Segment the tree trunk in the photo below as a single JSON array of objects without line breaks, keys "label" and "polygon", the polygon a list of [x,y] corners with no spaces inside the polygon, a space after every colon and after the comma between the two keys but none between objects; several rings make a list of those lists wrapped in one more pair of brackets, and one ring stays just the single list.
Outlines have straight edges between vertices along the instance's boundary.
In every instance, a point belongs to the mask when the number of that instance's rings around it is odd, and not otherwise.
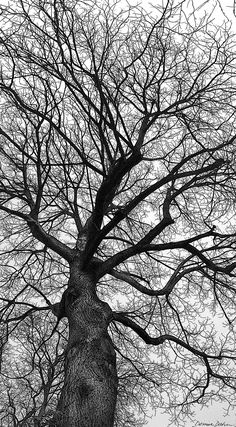
[{"label": "tree trunk", "polygon": [[112,427],[114,423],[114,416],[117,392],[116,355],[110,338],[107,331],[112,312],[108,304],[101,301],[96,295],[95,286],[92,275],[79,270],[79,264],[74,262],[71,268],[71,275],[64,300],[66,315],[69,321],[69,337],[65,360],[65,375],[64,384],[53,424],[58,427]]}]

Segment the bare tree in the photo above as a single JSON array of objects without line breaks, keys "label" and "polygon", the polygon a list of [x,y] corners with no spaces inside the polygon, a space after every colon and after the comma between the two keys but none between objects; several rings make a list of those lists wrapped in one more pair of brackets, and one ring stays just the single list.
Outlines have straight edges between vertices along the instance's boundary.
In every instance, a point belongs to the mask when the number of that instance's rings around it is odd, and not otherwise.
[{"label": "bare tree", "polygon": [[[235,248],[236,236],[234,220],[235,204],[235,40],[227,26],[215,27],[210,16],[191,9],[189,2],[170,0],[145,12],[140,6],[125,5],[119,1],[71,0],[18,0],[1,7],[0,144],[0,203],[2,231],[1,250],[1,314],[2,340],[1,361],[5,399],[1,410],[3,425],[7,418],[10,425],[105,427],[138,425],[132,414],[132,406],[147,397],[154,407],[165,407],[177,411],[197,402],[204,403],[215,396],[230,402],[235,390]],[[14,393],[14,384],[20,384],[21,395]],[[119,394],[117,418],[114,422],[117,394]],[[64,382],[62,387],[62,360],[64,356]],[[60,397],[56,409],[54,402],[59,393]],[[122,412],[124,401],[127,405],[126,413]]]}]

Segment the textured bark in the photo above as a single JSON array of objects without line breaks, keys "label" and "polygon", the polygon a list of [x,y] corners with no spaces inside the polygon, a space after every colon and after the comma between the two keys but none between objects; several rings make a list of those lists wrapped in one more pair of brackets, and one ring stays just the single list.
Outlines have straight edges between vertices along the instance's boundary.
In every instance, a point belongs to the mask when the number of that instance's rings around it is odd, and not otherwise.
[{"label": "textured bark", "polygon": [[107,331],[112,312],[109,305],[98,299],[95,290],[95,285],[90,274],[81,272],[79,268],[78,263],[74,262],[71,268],[71,276],[68,288],[64,297],[65,311],[69,321],[69,338],[65,361],[65,376],[64,385],[53,424],[58,427],[112,427],[114,423],[114,414],[116,402],[117,390],[116,355],[110,338]]}]

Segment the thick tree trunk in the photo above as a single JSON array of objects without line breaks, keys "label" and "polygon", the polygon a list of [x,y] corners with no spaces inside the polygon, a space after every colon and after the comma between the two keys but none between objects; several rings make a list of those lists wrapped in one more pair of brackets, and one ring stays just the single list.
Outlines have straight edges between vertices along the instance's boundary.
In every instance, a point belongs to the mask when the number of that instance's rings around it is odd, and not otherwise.
[{"label": "thick tree trunk", "polygon": [[71,277],[64,301],[66,315],[69,321],[69,338],[65,361],[65,376],[64,385],[53,424],[58,427],[112,427],[114,423],[114,416],[117,392],[116,355],[110,338],[107,331],[108,325],[111,318],[111,309],[107,304],[98,299],[95,290],[95,285],[91,276],[80,271],[78,264],[74,263],[71,268]]}]

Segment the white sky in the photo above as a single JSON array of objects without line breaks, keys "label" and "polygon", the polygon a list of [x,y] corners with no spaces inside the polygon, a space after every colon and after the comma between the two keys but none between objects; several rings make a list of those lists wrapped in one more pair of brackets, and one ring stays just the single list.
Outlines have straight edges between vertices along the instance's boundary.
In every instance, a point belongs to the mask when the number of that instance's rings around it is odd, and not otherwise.
[{"label": "white sky", "polygon": [[[218,403],[213,403],[202,410],[200,406],[195,405],[194,409],[195,413],[195,421],[186,421],[185,427],[232,427],[236,427],[236,410],[229,413],[227,417],[225,414],[224,407]],[[236,33],[236,18],[233,14],[233,6],[234,0],[219,0],[219,5],[216,7],[214,15],[214,23],[220,25],[223,20],[225,20],[224,13],[232,22],[232,31]],[[170,426],[168,416],[156,411],[156,415],[154,415],[147,424],[146,427],[166,427]],[[201,9],[202,13],[210,11],[213,5],[216,4],[217,0],[189,0],[189,3],[193,2],[196,7],[203,5]],[[145,0],[140,1],[143,5],[148,4]],[[178,427],[178,425],[171,424],[171,427]],[[156,3],[154,0],[152,4]]]},{"label": "white sky", "polygon": [[[201,427],[236,427],[236,411],[231,413],[227,416],[224,415],[224,408],[218,403],[213,404],[203,410],[195,406],[195,411],[196,417],[195,422],[186,421],[185,427]],[[224,18],[223,11],[228,18],[233,22],[232,30],[236,32],[236,19],[233,15],[233,4],[234,0],[219,0],[222,10],[221,12],[219,5],[216,7],[214,16],[215,20],[215,23],[220,25]],[[170,426],[168,416],[156,411],[156,415],[154,415],[147,424],[146,427],[166,427]],[[210,11],[212,5],[216,4],[217,0],[186,0],[190,5],[192,1],[196,7],[202,6],[201,11],[204,13]],[[146,0],[131,0],[128,2],[134,4],[138,2],[141,3],[145,8],[149,3],[156,4],[163,0],[154,0],[150,2]],[[8,0],[0,0],[1,5],[7,4]],[[173,425],[172,423],[171,427],[178,427],[178,425]],[[165,5],[165,0],[162,1]]]},{"label": "white sky", "polygon": [[[184,425],[186,427],[236,427],[236,412],[232,412],[227,416],[224,415],[224,409],[219,403],[215,403],[206,408],[201,411],[196,405],[195,410],[196,417],[194,422],[190,421],[186,421]],[[165,415],[160,412],[155,414],[157,415],[152,417],[146,426],[147,427],[166,427],[170,426],[169,421],[169,416]],[[171,424],[171,427],[178,427],[178,425]]]}]

